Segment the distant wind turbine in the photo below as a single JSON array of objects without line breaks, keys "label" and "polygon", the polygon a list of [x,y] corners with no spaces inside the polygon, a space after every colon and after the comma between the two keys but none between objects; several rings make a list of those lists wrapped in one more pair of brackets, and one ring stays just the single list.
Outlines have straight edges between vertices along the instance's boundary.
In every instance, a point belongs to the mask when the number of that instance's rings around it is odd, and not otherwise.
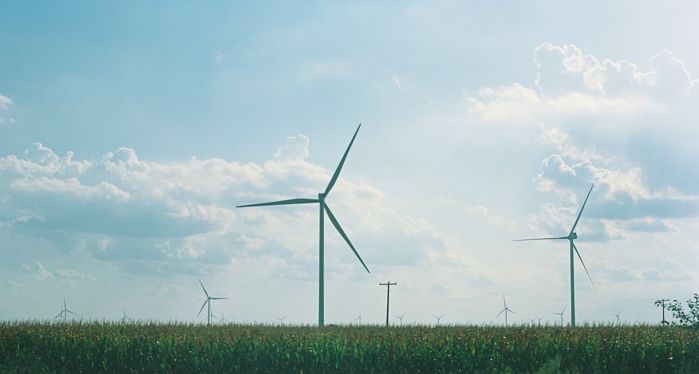
[{"label": "distant wind turbine", "polygon": [[199,282],[206,296],[206,299],[203,304],[198,314],[197,315],[198,318],[206,305],[207,307],[207,325],[211,325],[212,312],[211,311],[211,301],[214,300],[223,300],[228,298],[216,297],[211,297],[208,293],[200,279]]},{"label": "distant wind turbine", "polygon": [[284,324],[284,320],[288,317],[286,315],[282,317],[276,317],[276,318],[279,322],[280,325],[283,325]]},{"label": "distant wind turbine", "polygon": [[216,319],[218,321],[223,324],[224,324],[229,321],[224,317],[223,311],[220,318],[214,315],[216,314],[212,314],[212,318]]},{"label": "distant wind turbine", "polygon": [[404,324],[403,323],[403,319],[405,315],[405,313],[402,314],[394,317],[399,320],[400,325]]},{"label": "distant wind turbine", "polygon": [[569,240],[570,256],[570,285],[571,307],[571,326],[575,327],[575,299],[574,276],[574,258],[573,253],[576,253],[591,283],[592,283],[592,279],[578,250],[573,241],[578,238],[575,229],[579,221],[594,185],[593,183],[588,193],[573,225],[568,236],[558,237],[535,238],[531,239],[519,239],[514,241],[552,240]]},{"label": "distant wind turbine", "polygon": [[125,323],[133,322],[133,319],[132,319],[126,316],[125,309],[123,311],[123,315],[121,319],[120,318],[120,322],[124,324]]},{"label": "distant wind turbine", "polygon": [[503,308],[496,317],[497,318],[504,313],[505,319],[505,326],[509,325],[508,324],[508,312],[512,313],[516,313],[513,310],[509,309],[509,308],[506,303],[506,301],[504,295],[503,296]]},{"label": "distant wind turbine", "polygon": [[616,318],[617,325],[620,325],[621,323],[620,314],[622,309],[618,309],[620,310],[615,314]]},{"label": "distant wind turbine", "polygon": [[299,198],[270,202],[251,204],[236,206],[239,208],[281,205],[304,204],[319,204],[319,212],[320,216],[319,223],[319,292],[318,317],[318,326],[324,326],[324,214],[327,213],[328,217],[333,225],[349,246],[365,269],[369,274],[369,270],[355,248],[326,203],[325,200],[335,184],[338,178],[347,156],[361,126],[361,123],[356,130],[348,146],[328,184],[324,192],[318,194],[318,198]]},{"label": "distant wind turbine", "polygon": [[63,322],[66,323],[67,321],[67,316],[69,313],[76,316],[78,314],[68,309],[67,306],[65,296],[64,298],[64,302],[63,309],[53,318],[56,319],[57,319],[61,317],[63,318]]},{"label": "distant wind turbine", "polygon": [[562,327],[563,325],[563,316],[565,311],[567,307],[566,305],[561,312],[556,312],[552,313],[552,314],[561,316],[560,317],[560,323]]},{"label": "distant wind turbine", "polygon": [[443,315],[438,315],[440,316],[433,316],[433,317],[437,322],[437,326],[441,325],[440,324],[441,318],[442,320]]},{"label": "distant wind turbine", "polygon": [[362,317],[361,312],[355,320],[356,323],[361,324],[362,322]]}]

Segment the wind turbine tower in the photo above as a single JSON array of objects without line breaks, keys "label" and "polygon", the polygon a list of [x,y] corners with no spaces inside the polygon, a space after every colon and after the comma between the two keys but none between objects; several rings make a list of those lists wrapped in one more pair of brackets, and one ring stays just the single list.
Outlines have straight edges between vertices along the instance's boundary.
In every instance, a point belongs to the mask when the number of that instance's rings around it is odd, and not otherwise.
[{"label": "wind turbine tower", "polygon": [[570,272],[570,285],[571,307],[571,326],[574,327],[576,319],[575,316],[575,298],[574,275],[574,251],[579,259],[591,283],[592,283],[592,279],[578,250],[573,241],[579,237],[575,231],[575,230],[593,188],[595,184],[592,184],[574,223],[568,235],[561,237],[534,238],[532,239],[519,239],[513,241],[523,241],[546,240],[569,240]]},{"label": "wind turbine tower", "polygon": [[504,312],[505,318],[505,326],[509,325],[508,324],[508,312],[512,313],[516,313],[513,310],[509,309],[509,308],[506,303],[505,297],[503,295],[503,308],[499,313],[496,318],[503,314]]},{"label": "wind turbine tower", "polygon": [[444,315],[441,315],[437,316],[433,316],[433,317],[436,321],[437,322],[436,325],[439,326],[442,318],[443,316]]},{"label": "wind turbine tower", "polygon": [[327,204],[326,199],[336,182],[338,178],[351,147],[361,126],[361,123],[357,128],[340,162],[330,180],[324,192],[319,193],[317,198],[300,198],[269,202],[243,205],[237,206],[237,208],[283,205],[308,204],[319,204],[319,283],[318,326],[324,326],[324,220],[324,214],[327,213],[328,217],[333,225],[349,246],[368,274],[370,271],[358,253]]},{"label": "wind turbine tower", "polygon": [[211,297],[208,293],[200,279],[199,282],[206,296],[206,299],[203,304],[198,314],[197,315],[198,318],[206,305],[207,307],[207,323],[210,327],[211,323],[212,314],[211,309],[211,301],[214,300],[224,300],[228,298],[216,297]]},{"label": "wind turbine tower", "polygon": [[563,325],[563,316],[565,311],[567,307],[567,306],[560,312],[556,312],[552,313],[552,314],[561,316],[560,317],[560,323],[562,327]]},{"label": "wind turbine tower", "polygon": [[63,318],[63,322],[66,323],[67,321],[67,316],[68,314],[77,315],[76,313],[68,309],[67,306],[65,297],[64,296],[64,300],[63,309],[53,318],[56,319],[61,317]]}]

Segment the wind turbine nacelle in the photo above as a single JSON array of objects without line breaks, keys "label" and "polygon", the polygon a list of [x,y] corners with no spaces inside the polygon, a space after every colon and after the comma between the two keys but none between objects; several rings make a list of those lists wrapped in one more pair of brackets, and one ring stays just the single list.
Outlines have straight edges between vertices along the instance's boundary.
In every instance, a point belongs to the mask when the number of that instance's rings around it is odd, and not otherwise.
[{"label": "wind turbine nacelle", "polygon": [[578,238],[577,233],[574,232],[570,234],[570,239],[576,239]]}]

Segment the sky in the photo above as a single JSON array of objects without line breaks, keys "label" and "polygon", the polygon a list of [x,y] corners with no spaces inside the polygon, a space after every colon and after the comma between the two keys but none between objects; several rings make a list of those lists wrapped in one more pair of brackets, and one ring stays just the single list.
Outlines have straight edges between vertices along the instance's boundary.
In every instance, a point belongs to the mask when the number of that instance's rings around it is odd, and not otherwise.
[{"label": "sky", "polygon": [[686,300],[699,289],[699,168],[699,2],[693,1],[371,2],[111,2],[34,2],[4,1],[0,19],[0,299],[0,320],[53,319],[64,302],[84,320],[117,320],[124,314],[137,320],[204,321],[197,313],[205,297],[196,279],[201,279],[211,295],[230,298],[213,303],[214,314],[236,322],[313,324],[317,317],[318,257],[318,207],[313,205],[236,209],[235,205],[298,197],[314,198],[325,189],[358,124],[362,124],[337,183],[326,201],[372,273],[367,273],[326,217],[325,228],[325,323],[383,323],[387,290],[378,283],[392,281],[390,322],[429,323],[498,324],[504,296],[511,310],[510,323],[558,322],[557,312],[569,307],[569,255],[566,241],[512,242],[519,238],[567,235],[591,184],[595,185],[578,226],[576,244],[593,281],[588,280],[580,261],[575,262],[577,323],[639,322],[658,323],[662,312],[652,303],[659,298]]}]

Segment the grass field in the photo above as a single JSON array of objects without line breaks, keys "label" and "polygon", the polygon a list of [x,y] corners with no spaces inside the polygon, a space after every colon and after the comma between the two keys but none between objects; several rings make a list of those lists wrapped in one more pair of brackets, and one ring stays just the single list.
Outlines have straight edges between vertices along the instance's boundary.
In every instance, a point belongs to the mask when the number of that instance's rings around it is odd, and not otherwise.
[{"label": "grass field", "polygon": [[174,372],[181,373],[204,372],[325,372],[424,372],[570,372],[661,373],[676,372],[699,373],[699,331],[673,327],[639,326],[589,326],[574,328],[522,326],[514,327],[445,326],[439,327],[413,326],[387,328],[374,326],[335,326],[320,328],[303,326],[223,325],[211,326],[175,324],[70,323],[65,324],[0,322],[0,372]]}]

